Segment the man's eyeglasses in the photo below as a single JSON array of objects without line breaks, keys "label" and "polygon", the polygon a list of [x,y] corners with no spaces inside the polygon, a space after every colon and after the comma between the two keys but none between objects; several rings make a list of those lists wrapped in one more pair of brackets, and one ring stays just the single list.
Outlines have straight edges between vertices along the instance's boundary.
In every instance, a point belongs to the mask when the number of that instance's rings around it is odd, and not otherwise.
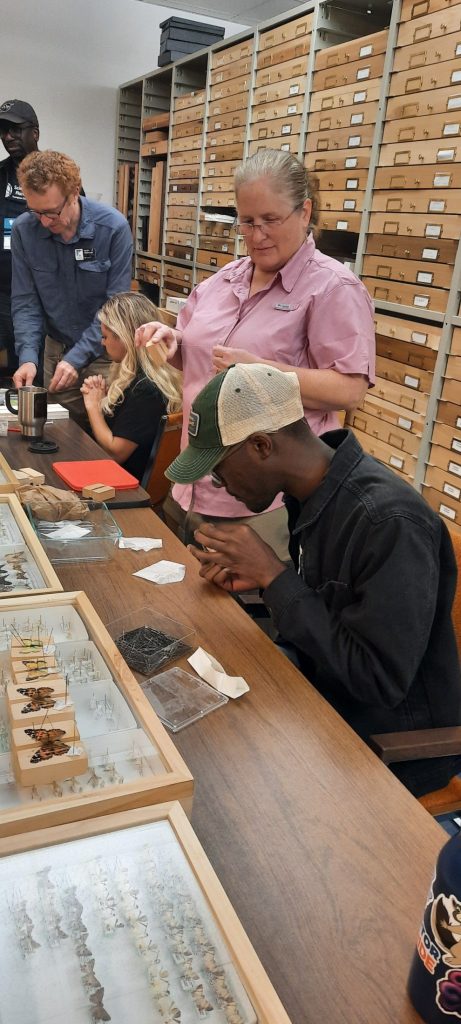
[{"label": "man's eyeglasses", "polygon": [[256,223],[250,219],[236,219],[234,225],[240,234],[245,236],[250,234],[257,228],[265,234],[269,235],[280,227],[298,210],[302,208],[303,204],[298,204],[285,218],[271,217],[262,217],[260,221]]},{"label": "man's eyeglasses", "polygon": [[16,124],[8,123],[2,122],[4,123],[0,123],[0,137],[2,139],[8,135],[12,137],[20,137],[22,133],[28,129],[34,127],[28,123],[20,124]]},{"label": "man's eyeglasses", "polygon": [[29,207],[26,209],[35,216],[40,219],[44,217],[51,220],[55,220],[59,219],[69,199],[69,196],[67,196],[59,209],[60,210],[48,211],[38,211]]},{"label": "man's eyeglasses", "polygon": [[[223,457],[218,465],[222,465],[231,455],[235,453],[245,445],[247,439],[242,441],[231,446]],[[225,487],[225,482],[215,468],[210,474],[212,485],[218,488]]]}]

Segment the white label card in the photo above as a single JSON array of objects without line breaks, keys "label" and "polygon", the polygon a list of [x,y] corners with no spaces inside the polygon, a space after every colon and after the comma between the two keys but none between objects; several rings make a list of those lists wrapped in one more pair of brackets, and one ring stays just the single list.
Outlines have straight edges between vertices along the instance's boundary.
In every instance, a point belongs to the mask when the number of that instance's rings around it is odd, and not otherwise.
[{"label": "white label card", "polygon": [[358,187],[358,179],[354,178],[348,178],[346,181],[346,190],[356,190]]},{"label": "white label card", "polygon": [[350,136],[348,142],[348,147],[350,148],[360,146],[361,140],[361,136],[359,135],[357,136]]},{"label": "white label card", "polygon": [[429,203],[429,212],[438,212],[443,213],[445,209],[446,204],[445,200],[431,200]]},{"label": "white label card", "polygon": [[351,211],[355,210],[356,206],[356,200],[344,200],[343,205],[343,209]]},{"label": "white label card", "polygon": [[460,131],[460,123],[450,123],[445,125],[444,124],[443,133],[444,136],[448,136],[459,135]]},{"label": "white label card", "polygon": [[365,80],[365,79],[369,78],[370,74],[370,68],[366,68],[362,69],[359,69],[359,70],[356,77],[357,81]]},{"label": "white label card", "polygon": [[439,161],[449,161],[454,160],[455,154],[455,149],[441,149],[437,151],[436,160]]},{"label": "white label card", "polygon": [[357,158],[353,157],[355,158],[346,158],[345,163],[345,169],[351,169],[356,167],[357,165]]},{"label": "white label card", "polygon": [[355,93],[354,92],[353,103],[362,103],[366,101],[367,95],[367,91],[360,91]]},{"label": "white label card", "polygon": [[448,471],[457,475],[461,477],[461,465],[453,462],[449,462],[448,467]]},{"label": "white label card", "polygon": [[404,384],[407,386],[417,389],[419,388],[419,379],[410,375],[406,374],[404,377]]},{"label": "white label card", "polygon": [[461,417],[458,417],[456,421],[456,426],[457,428],[461,428]]},{"label": "white label card", "polygon": [[292,129],[292,125],[290,124],[284,124],[282,127],[282,135],[291,134]]},{"label": "white label card", "polygon": [[364,117],[363,113],[359,114],[353,115],[351,115],[350,124],[351,126],[358,125],[363,123]]},{"label": "white label card", "polygon": [[450,185],[451,175],[435,174],[433,182],[434,187],[449,187]]},{"label": "white label card", "polygon": [[389,460],[389,464],[395,468],[401,469],[402,468],[404,464],[404,460],[399,458],[396,456],[390,456]]},{"label": "white label card", "polygon": [[426,237],[440,237],[442,228],[441,229],[441,225],[436,225],[428,224],[425,229],[425,233]]},{"label": "white label card", "polygon": [[348,230],[348,222],[346,221],[338,220],[336,224],[336,229],[339,230]]},{"label": "white label card", "polygon": [[439,513],[452,520],[456,519],[456,515],[455,511],[448,507],[443,504],[439,505]]},{"label": "white label card", "polygon": [[439,255],[439,250],[430,248],[424,248],[422,254],[422,258],[428,260],[437,260]]},{"label": "white label card", "polygon": [[454,84],[461,82],[461,71],[457,70],[452,73],[450,81],[453,85]]},{"label": "white label card", "polygon": [[411,430],[412,426],[412,421],[406,418],[399,416],[398,419],[398,426],[402,428],[407,430]]},{"label": "white label card", "polygon": [[365,45],[360,48],[359,54],[359,58],[367,57],[368,56],[372,54],[373,50],[373,46],[371,45]]},{"label": "white label card", "polygon": [[452,450],[454,450],[459,453],[461,453],[461,441],[455,438],[452,441],[451,446]]},{"label": "white label card", "polygon": [[453,109],[457,109],[461,108],[461,96],[456,96],[448,99],[447,106],[447,110]]},{"label": "white label card", "polygon": [[292,115],[292,114],[296,114],[297,110],[297,105],[289,105],[287,109],[287,114]]},{"label": "white label card", "polygon": [[281,145],[280,149],[283,151],[290,151],[290,145],[287,143],[285,143]]},{"label": "white label card", "polygon": [[423,283],[421,284],[431,285],[433,281],[433,274],[431,273],[421,271],[417,273],[417,283]]},{"label": "white label card", "polygon": [[455,56],[457,56],[461,54],[461,44],[459,43],[458,43],[455,50]]},{"label": "white label card", "polygon": [[411,335],[411,341],[416,344],[426,345],[428,335],[420,332],[414,331]]},{"label": "white label card", "polygon": [[299,92],[299,88],[300,88],[298,84],[295,84],[290,86],[289,91],[289,95],[297,95]]},{"label": "white label card", "polygon": [[443,492],[456,499],[459,500],[461,496],[461,490],[448,483],[443,483]]},{"label": "white label card", "polygon": [[429,303],[429,297],[422,295],[416,295],[413,301],[413,305],[422,308],[427,308]]}]

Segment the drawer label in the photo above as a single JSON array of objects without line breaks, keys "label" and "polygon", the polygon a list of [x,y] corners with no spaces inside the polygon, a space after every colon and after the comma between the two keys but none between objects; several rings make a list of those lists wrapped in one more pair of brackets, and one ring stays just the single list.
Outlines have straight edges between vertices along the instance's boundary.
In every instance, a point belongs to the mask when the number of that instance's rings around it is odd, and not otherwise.
[{"label": "drawer label", "polygon": [[417,273],[417,283],[423,283],[421,284],[431,285],[433,281],[433,273],[421,271]]},{"label": "drawer label", "polygon": [[359,58],[365,57],[371,55],[373,52],[373,46],[371,45],[365,45],[360,48],[359,53]]},{"label": "drawer label", "polygon": [[350,126],[358,125],[363,123],[364,116],[363,112],[359,114],[351,115],[350,122]]},{"label": "drawer label", "polygon": [[450,80],[451,83],[454,84],[461,82],[461,70],[457,70],[452,73]]},{"label": "drawer label", "polygon": [[416,344],[422,345],[426,345],[428,335],[421,332],[413,331],[411,334],[411,341]]},{"label": "drawer label", "polygon": [[456,427],[459,428],[461,428],[461,417],[457,417],[456,423]]},{"label": "drawer label", "polygon": [[221,128],[221,124],[220,122],[216,122],[214,126],[214,130],[220,130]]},{"label": "drawer label", "polygon": [[348,142],[348,147],[350,148],[360,146],[361,142],[361,137],[362,136],[359,135],[355,136],[350,136]]},{"label": "drawer label", "polygon": [[186,253],[185,256],[186,260],[191,260],[192,258],[192,254],[188,253]]},{"label": "drawer label", "polygon": [[349,190],[354,190],[358,188],[358,179],[354,178],[348,178],[346,181],[346,189]]},{"label": "drawer label", "polygon": [[455,452],[461,453],[461,441],[455,438],[454,438],[451,445],[451,449],[457,451]]},{"label": "drawer label", "polygon": [[422,252],[422,258],[429,260],[438,260],[439,250],[430,248],[424,248]]},{"label": "drawer label", "polygon": [[461,108],[461,96],[454,96],[456,97],[451,97],[448,99],[447,106],[447,110],[453,109],[457,109]]},{"label": "drawer label", "polygon": [[356,167],[357,165],[357,158],[353,157],[355,158],[346,158],[345,161],[345,169],[351,169]]},{"label": "drawer label", "polygon": [[213,153],[210,156],[211,161],[216,159],[216,155],[217,154]]},{"label": "drawer label", "polygon": [[429,212],[439,212],[443,213],[445,209],[446,204],[445,200],[431,200],[429,204]]},{"label": "drawer label", "polygon": [[460,123],[449,123],[444,125],[443,132],[443,136],[459,135],[460,131]]},{"label": "drawer label", "polygon": [[348,230],[348,221],[338,220],[336,223],[336,229],[339,230]]},{"label": "drawer label", "polygon": [[290,151],[290,145],[289,143],[285,143],[281,145],[280,148],[283,151]]},{"label": "drawer label", "polygon": [[287,114],[289,115],[296,114],[297,110],[297,105],[289,105],[287,109]]},{"label": "drawer label", "polygon": [[420,382],[418,378],[407,374],[404,377],[404,385],[417,389],[419,388]]},{"label": "drawer label", "polygon": [[282,135],[291,134],[292,129],[292,125],[290,124],[286,124],[282,125],[281,133]]},{"label": "drawer label", "polygon": [[443,504],[440,504],[439,509],[439,513],[452,520],[456,519],[456,515],[455,511],[448,507]]},{"label": "drawer label", "polygon": [[458,43],[455,50],[455,56],[457,56],[461,54],[461,44]]},{"label": "drawer label", "polygon": [[441,225],[427,224],[425,230],[425,235],[428,237],[440,237],[441,233]]},{"label": "drawer label", "polygon": [[295,95],[299,94],[299,88],[300,90],[299,84],[294,84],[289,87],[289,95]]},{"label": "drawer label", "polygon": [[370,68],[368,67],[369,68],[359,69],[357,73],[356,80],[359,81],[369,78],[370,74]]},{"label": "drawer label", "polygon": [[458,488],[448,483],[443,483],[443,492],[456,499],[459,500],[461,495],[461,490]]},{"label": "drawer label", "polygon": [[343,205],[343,209],[347,211],[347,210],[351,211],[355,210],[356,206],[356,200],[344,200]]},{"label": "drawer label", "polygon": [[451,175],[436,174],[434,177],[433,182],[434,187],[449,187],[451,180]]},{"label": "drawer label", "polygon": [[455,156],[455,149],[438,149],[436,156],[436,160],[441,162],[454,160]]},{"label": "drawer label", "polygon": [[354,94],[353,99],[353,103],[362,103],[366,101],[367,95],[367,91],[359,91],[355,93]]},{"label": "drawer label", "polygon": [[396,456],[392,455],[389,459],[389,464],[395,468],[402,469],[402,468],[404,464],[404,460]]},{"label": "drawer label", "polygon": [[429,297],[422,295],[416,295],[413,301],[413,305],[422,308],[427,308],[429,304]]},{"label": "drawer label", "polygon": [[448,471],[457,475],[461,477],[461,465],[453,462],[449,462],[448,467]]},{"label": "drawer label", "polygon": [[412,421],[406,418],[399,416],[398,419],[398,426],[402,428],[407,430],[411,430],[412,426]]}]

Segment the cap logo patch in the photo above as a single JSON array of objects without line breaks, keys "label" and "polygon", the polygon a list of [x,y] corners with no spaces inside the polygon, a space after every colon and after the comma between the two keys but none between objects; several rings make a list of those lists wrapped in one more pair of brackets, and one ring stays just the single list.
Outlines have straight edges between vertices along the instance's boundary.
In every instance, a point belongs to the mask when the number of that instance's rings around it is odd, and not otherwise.
[{"label": "cap logo patch", "polygon": [[13,101],[5,101],[0,107],[0,111],[2,112],[6,112],[10,110],[13,105]]},{"label": "cap logo patch", "polygon": [[199,429],[200,419],[200,415],[192,409],[191,410],[189,416],[188,429],[188,433],[190,437],[197,437]]}]

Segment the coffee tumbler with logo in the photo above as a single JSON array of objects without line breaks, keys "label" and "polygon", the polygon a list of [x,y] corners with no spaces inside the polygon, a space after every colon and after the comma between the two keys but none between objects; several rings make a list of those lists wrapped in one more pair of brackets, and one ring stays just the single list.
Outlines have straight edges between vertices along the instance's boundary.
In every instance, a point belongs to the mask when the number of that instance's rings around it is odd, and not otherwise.
[{"label": "coffee tumbler with logo", "polygon": [[43,431],[47,416],[47,389],[42,387],[26,386],[18,389],[8,389],[5,394],[5,403],[9,411],[18,416],[18,420],[23,436],[29,438],[39,438],[43,437]]}]

